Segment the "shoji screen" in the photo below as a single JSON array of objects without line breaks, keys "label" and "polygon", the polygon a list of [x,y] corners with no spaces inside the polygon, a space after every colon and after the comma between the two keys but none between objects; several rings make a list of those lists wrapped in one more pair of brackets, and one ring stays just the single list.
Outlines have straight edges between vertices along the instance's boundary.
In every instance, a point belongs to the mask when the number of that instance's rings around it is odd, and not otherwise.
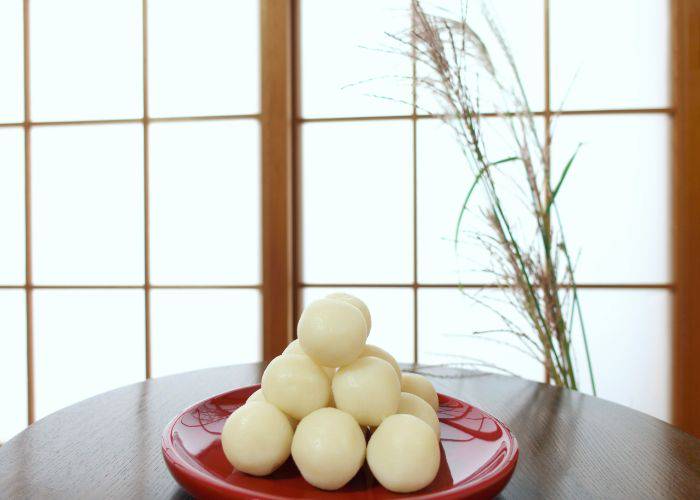
[{"label": "shoji screen", "polygon": [[1,441],[9,438],[29,421],[100,392],[152,376],[261,359],[260,273],[259,5],[256,0],[30,0],[0,1],[0,203],[0,354]]},{"label": "shoji screen", "polygon": [[[471,175],[449,130],[440,121],[426,115],[421,94],[412,94],[410,61],[396,53],[385,33],[409,28],[408,1],[331,2],[303,0],[300,16],[301,104],[302,288],[307,302],[337,288],[353,289],[368,302],[377,318],[373,341],[397,354],[401,361],[428,363],[490,362],[529,378],[542,379],[542,368],[517,351],[474,337],[471,332],[500,327],[498,316],[464,294],[494,294],[487,276],[473,269],[477,255],[468,251],[456,258],[453,242],[455,224]],[[509,40],[524,77],[525,86],[542,126],[551,121],[554,133],[553,168],[560,170],[579,141],[584,143],[560,200],[570,244],[580,250],[578,276],[600,395],[668,420],[670,416],[670,315],[672,296],[670,244],[670,43],[668,2],[655,0],[575,3],[564,0],[499,0],[488,3]],[[428,2],[439,9],[446,3]]]}]

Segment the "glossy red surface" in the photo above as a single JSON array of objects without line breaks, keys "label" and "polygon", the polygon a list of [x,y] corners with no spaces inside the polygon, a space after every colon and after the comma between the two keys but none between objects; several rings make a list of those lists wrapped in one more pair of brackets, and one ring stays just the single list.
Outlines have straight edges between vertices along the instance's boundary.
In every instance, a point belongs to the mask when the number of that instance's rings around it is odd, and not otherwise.
[{"label": "glossy red surface", "polygon": [[428,487],[411,494],[395,494],[383,488],[374,478],[366,464],[349,483],[340,490],[329,492],[317,489],[304,481],[291,459],[271,475],[266,477],[255,477],[236,471],[225,458],[220,441],[220,433],[226,419],[235,409],[244,404],[249,395],[260,387],[257,385],[234,390],[202,401],[185,410],[167,425],[162,437],[162,451],[169,470],[182,487],[197,498],[251,498],[274,499],[301,498],[342,498],[365,499],[402,498],[446,499],[461,498],[490,498],[502,490],[510,479],[518,460],[518,445],[511,433],[501,422],[475,407],[440,393],[439,419],[441,423],[441,464],[437,477]]}]

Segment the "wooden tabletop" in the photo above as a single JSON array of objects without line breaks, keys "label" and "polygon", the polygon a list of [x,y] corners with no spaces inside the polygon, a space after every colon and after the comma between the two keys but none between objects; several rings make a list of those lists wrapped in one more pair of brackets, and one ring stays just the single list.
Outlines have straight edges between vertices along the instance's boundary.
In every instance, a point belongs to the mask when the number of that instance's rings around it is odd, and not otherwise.
[{"label": "wooden tabletop", "polygon": [[[700,498],[700,441],[652,417],[606,401],[516,378],[490,374],[479,374],[444,368],[418,368],[419,373],[429,374],[438,391],[467,401],[491,413],[509,426],[519,441],[520,459],[513,478],[502,494],[502,498]],[[132,498],[164,499],[188,497],[169,475],[161,456],[160,442],[162,429],[180,410],[211,395],[259,382],[262,371],[262,365],[251,364],[205,370],[156,379],[114,390],[69,407],[40,420],[0,448],[0,498]]]}]

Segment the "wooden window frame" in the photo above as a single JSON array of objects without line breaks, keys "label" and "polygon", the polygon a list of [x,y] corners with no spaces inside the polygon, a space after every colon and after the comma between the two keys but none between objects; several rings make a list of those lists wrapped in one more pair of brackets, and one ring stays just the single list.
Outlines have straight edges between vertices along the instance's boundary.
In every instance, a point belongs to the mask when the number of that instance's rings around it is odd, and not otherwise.
[{"label": "wooden window frame", "polygon": [[[411,119],[415,129],[416,113],[405,117],[378,117],[303,119],[300,115],[299,44],[299,0],[262,0],[263,73],[263,246],[264,359],[268,360],[277,355],[294,336],[294,326],[301,312],[303,288],[307,286],[333,286],[333,284],[306,284],[301,279],[301,233],[299,211],[300,128],[302,123],[312,121],[349,121]],[[672,225],[673,265],[672,284],[608,285],[588,285],[587,288],[651,289],[669,289],[673,294],[672,368],[673,372],[672,401],[672,422],[687,431],[700,436],[700,369],[694,367],[700,355],[700,254],[700,134],[700,0],[671,0],[673,103],[672,108],[621,110],[585,110],[568,112],[564,114],[666,113],[673,117],[673,159],[672,163],[673,207]],[[378,285],[336,284],[346,286],[410,287],[417,293],[418,288],[447,287],[451,285],[418,284],[415,279],[413,284],[384,284]],[[549,1],[544,0],[546,16]]]},{"label": "wooden window frame", "polygon": [[[143,96],[143,109],[141,117],[118,119],[82,119],[51,121],[34,121],[31,117],[31,43],[30,0],[23,0],[22,13],[23,43],[23,90],[24,110],[22,122],[13,123],[0,123],[0,127],[22,128],[24,132],[24,187],[25,255],[24,284],[0,284],[0,289],[11,289],[24,290],[25,298],[27,399],[27,420],[30,425],[36,420],[34,325],[34,290],[142,290],[144,294],[144,353],[145,379],[152,377],[151,326],[151,291],[161,289],[193,290],[198,289],[237,289],[258,290],[268,296],[267,305],[276,304],[277,310],[283,299],[274,293],[277,275],[263,277],[269,285],[264,291],[262,284],[178,284],[160,285],[151,283],[150,222],[150,181],[149,127],[153,123],[171,123],[242,120],[258,120],[262,125],[262,113],[229,115],[196,115],[165,117],[151,117],[149,113],[148,62],[148,0],[141,0],[142,20],[142,51],[141,55]],[[72,284],[57,284],[47,285],[34,282],[32,255],[32,130],[37,127],[54,126],[66,127],[84,125],[106,125],[111,124],[141,124],[143,131],[143,163],[144,243],[144,279],[142,284],[117,285],[113,284],[80,285]],[[279,154],[274,151],[270,160],[269,149],[265,147],[261,153],[262,181],[261,196],[263,208],[269,216],[279,211],[275,199],[278,189],[271,189],[278,184],[277,168],[285,167],[275,159]],[[278,104],[275,92],[266,91],[262,104],[266,106],[268,119],[263,133],[276,137],[281,128],[276,112],[270,113],[271,106],[275,111]],[[274,241],[265,241],[268,248],[276,248],[282,238],[287,238],[282,226],[271,224],[268,216],[267,226],[269,234],[276,234]],[[266,5],[269,11],[277,14],[279,6],[286,4],[287,0],[277,1],[261,0],[261,8]],[[265,255],[266,261],[263,265],[269,273],[271,262],[284,262],[275,255]],[[268,32],[273,33],[283,19],[274,16]],[[265,329],[277,328],[275,321],[265,321]],[[265,57],[268,61],[280,70],[282,66],[270,57]],[[265,339],[275,338],[278,334],[261,336]],[[278,46],[272,46],[273,53],[281,52]],[[270,65],[261,72],[266,75]],[[272,75],[273,82],[277,76]]]},{"label": "wooden window frame", "polygon": [[[304,119],[300,116],[299,45],[299,0],[260,0],[261,82],[261,113],[254,115],[150,118],[148,113],[147,30],[147,0],[143,0],[144,46],[144,117],[138,119],[37,123],[30,120],[30,97],[29,0],[24,0],[24,121],[1,126],[24,127],[26,252],[25,284],[0,287],[24,289],[26,294],[28,411],[29,422],[34,422],[33,290],[43,288],[131,288],[144,290],[146,313],[145,337],[146,351],[146,378],[151,376],[150,329],[150,291],[157,288],[241,288],[260,289],[262,293],[262,351],[264,360],[268,361],[280,353],[292,338],[303,301],[301,296],[304,286],[334,286],[330,284],[306,284],[301,280],[300,161],[300,129],[303,122],[315,121],[412,120],[414,136],[414,177],[415,173],[415,130],[417,120],[431,118],[417,115],[414,107],[412,114],[403,116]],[[148,144],[148,127],[151,122],[258,118],[261,125],[262,285],[220,286],[155,286],[150,283],[148,238],[149,222],[148,147],[144,148],[145,284],[130,286],[41,286],[33,283],[31,253],[31,130],[34,126],[115,123],[143,123],[144,141]],[[667,113],[673,116],[673,163],[672,167],[673,203],[672,235],[673,253],[673,280],[669,285],[583,285],[588,288],[665,288],[673,291],[672,403],[674,424],[700,437],[700,368],[695,367],[700,354],[700,172],[700,0],[671,0],[673,107],[668,109],[598,110],[569,111],[564,114]],[[415,262],[416,233],[414,229],[414,281],[407,284],[334,284],[340,286],[412,287],[414,295],[414,338],[417,331],[417,290],[423,288],[456,286],[417,282]],[[548,107],[542,114],[546,118],[549,113]]]},{"label": "wooden window frame", "polygon": [[295,318],[295,300],[294,243],[293,224],[295,207],[293,203],[294,181],[293,141],[295,134],[293,97],[295,93],[294,78],[294,43],[296,2],[289,0],[260,0],[261,14],[261,116],[262,220],[262,266],[263,360],[269,361],[281,352],[293,337]]},{"label": "wooden window frame", "polygon": [[673,72],[674,133],[673,186],[673,228],[675,297],[673,315],[673,373],[672,392],[673,410],[672,423],[700,438],[700,0],[672,0]]}]

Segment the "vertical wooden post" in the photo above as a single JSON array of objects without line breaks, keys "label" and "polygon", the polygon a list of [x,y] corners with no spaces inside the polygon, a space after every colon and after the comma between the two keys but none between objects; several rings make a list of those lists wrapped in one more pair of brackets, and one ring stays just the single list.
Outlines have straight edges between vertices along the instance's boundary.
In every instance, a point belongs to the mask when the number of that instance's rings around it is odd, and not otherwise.
[{"label": "vertical wooden post", "polygon": [[[544,34],[543,54],[544,66],[544,111],[543,115],[544,123],[544,149],[543,160],[546,180],[545,185],[546,189],[545,196],[548,201],[551,196],[551,157],[550,153],[551,149],[552,129],[551,94],[551,76],[550,43],[550,4],[549,0],[543,0],[543,10],[544,16],[543,20]],[[550,346],[545,345],[544,350],[544,357],[545,363],[543,377],[544,383],[550,384],[552,380],[551,369],[552,371]],[[546,231],[549,232],[551,226],[548,225]]]},{"label": "vertical wooden post", "polygon": [[294,303],[292,228],[292,145],[293,135],[292,48],[293,2],[289,0],[261,0],[261,74],[262,202],[263,358],[267,362],[280,353],[292,338],[293,329]]},{"label": "vertical wooden post", "polygon": [[[291,5],[292,45],[292,117],[293,121],[292,132],[292,186],[293,208],[292,216],[293,290],[293,322],[295,326],[300,317],[304,306],[302,282],[302,243],[301,180],[300,176],[301,170],[302,147],[301,142],[301,65],[300,22],[300,0],[289,0]],[[296,337],[295,330],[292,335]]]},{"label": "vertical wooden post", "polygon": [[700,437],[700,297],[700,2],[696,0],[673,0],[673,13],[674,107],[675,111],[674,130],[674,186],[673,190],[674,218],[674,269],[676,288],[674,307],[673,371],[673,423],[690,433]]},{"label": "vertical wooden post", "polygon": [[416,5],[412,3],[410,12],[411,40],[411,103],[412,107],[411,118],[412,148],[411,154],[412,158],[412,221],[413,225],[412,246],[413,260],[412,265],[413,319],[413,362],[416,366],[419,362],[419,335],[418,272],[418,188],[418,119],[417,94],[418,90],[416,52]]},{"label": "vertical wooden post", "polygon": [[145,323],[144,328],[145,337],[144,342],[145,352],[145,379],[150,379],[152,375],[151,306],[150,251],[150,145],[149,137],[150,121],[149,111],[148,48],[148,0],[142,0],[142,52],[143,118],[143,189],[144,211],[144,312]]},{"label": "vertical wooden post", "polygon": [[28,425],[32,424],[35,420],[34,340],[33,303],[32,227],[32,212],[31,139],[31,105],[30,66],[30,9],[29,0],[23,0],[23,63],[24,79],[23,83],[24,105],[24,159],[25,175],[24,179],[25,197],[25,269],[26,313],[26,358],[27,380],[27,413]]}]

